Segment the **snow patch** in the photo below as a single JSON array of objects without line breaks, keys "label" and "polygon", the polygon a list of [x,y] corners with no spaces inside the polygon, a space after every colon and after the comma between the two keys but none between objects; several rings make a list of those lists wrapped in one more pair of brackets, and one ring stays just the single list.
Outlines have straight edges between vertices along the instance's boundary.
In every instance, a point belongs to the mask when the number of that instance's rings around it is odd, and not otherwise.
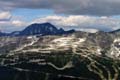
[{"label": "snow patch", "polygon": [[101,49],[99,47],[97,50],[97,54],[99,55],[103,54],[101,52]]},{"label": "snow patch", "polygon": [[119,42],[120,42],[120,38],[116,38],[114,41],[114,43]]},{"label": "snow patch", "polygon": [[110,52],[111,50],[111,55],[115,57],[119,57],[120,55],[120,48],[116,47],[113,43],[111,48]]},{"label": "snow patch", "polygon": [[27,44],[21,46],[15,50],[13,51],[19,51],[24,49],[25,47],[30,46],[31,46],[39,40],[40,39],[35,36],[30,36],[26,38],[31,40],[31,42]]},{"label": "snow patch", "polygon": [[86,40],[86,38],[80,38],[76,39],[75,37],[61,37],[63,38],[58,38],[52,41],[52,42],[56,44],[56,46],[62,47],[63,45],[63,47],[72,46],[76,46],[80,44],[81,43],[85,42]]}]

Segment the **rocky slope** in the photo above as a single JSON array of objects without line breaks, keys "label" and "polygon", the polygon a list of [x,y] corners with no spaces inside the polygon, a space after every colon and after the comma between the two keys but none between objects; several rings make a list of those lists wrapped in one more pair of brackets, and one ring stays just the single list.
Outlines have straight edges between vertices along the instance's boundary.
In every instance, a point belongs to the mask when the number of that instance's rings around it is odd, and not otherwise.
[{"label": "rocky slope", "polygon": [[120,37],[113,34],[102,32],[91,33],[81,32],[80,31],[72,34],[57,35],[55,35],[49,36],[51,35],[45,36],[32,36],[14,37],[0,37],[0,53],[3,54],[7,53],[8,54],[12,53],[27,52],[35,52],[46,53],[59,52],[59,51],[63,52],[68,51],[72,53],[73,52],[72,49],[76,49],[76,51],[83,53],[88,52],[92,54],[96,54],[96,55],[100,54],[101,55],[105,55],[111,57],[119,57],[120,51],[119,53],[120,43]]},{"label": "rocky slope", "polygon": [[78,31],[75,32],[70,34],[55,35],[37,36],[39,35],[27,36],[12,36],[14,37],[8,36],[0,37],[0,72],[1,76],[0,77],[1,80],[119,80],[120,78],[120,41],[119,30],[114,32],[116,33],[110,33],[99,31],[95,33],[90,33]]}]

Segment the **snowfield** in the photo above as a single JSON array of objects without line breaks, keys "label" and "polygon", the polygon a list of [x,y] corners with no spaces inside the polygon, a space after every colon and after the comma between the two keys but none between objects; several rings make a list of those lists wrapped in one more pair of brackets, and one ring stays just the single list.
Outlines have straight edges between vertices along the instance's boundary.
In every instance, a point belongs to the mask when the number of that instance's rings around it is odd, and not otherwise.
[{"label": "snowfield", "polygon": [[80,38],[76,39],[75,37],[61,37],[63,38],[58,38],[53,40],[52,42],[54,43],[59,47],[71,46],[78,45],[81,43],[86,41],[86,39],[84,38]]}]

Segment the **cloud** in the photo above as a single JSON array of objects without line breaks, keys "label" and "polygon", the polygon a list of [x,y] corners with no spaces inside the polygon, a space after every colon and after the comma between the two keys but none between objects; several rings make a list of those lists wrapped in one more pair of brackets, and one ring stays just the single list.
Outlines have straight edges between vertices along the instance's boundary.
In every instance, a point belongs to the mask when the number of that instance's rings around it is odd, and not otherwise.
[{"label": "cloud", "polygon": [[20,8],[36,9],[52,9],[54,12],[59,13],[65,14],[76,15],[88,15],[101,16],[105,16],[120,15],[120,9],[119,11],[120,5],[120,0],[0,0],[0,5],[1,9],[7,10],[5,9]]},{"label": "cloud", "polygon": [[25,26],[27,24],[24,22],[19,20],[15,20],[10,23],[17,27]]},{"label": "cloud", "polygon": [[1,31],[9,33],[10,32],[14,31],[18,31],[23,30],[26,26],[30,25],[28,23],[23,21],[17,20],[14,20],[10,21],[0,21],[0,29]]},{"label": "cloud", "polygon": [[11,16],[12,16],[10,12],[0,12],[0,21],[6,21],[10,20]]},{"label": "cloud", "polygon": [[24,21],[16,18],[12,19],[9,21],[0,21],[0,29],[2,29],[2,31],[9,32],[18,30],[16,31],[18,31],[23,29],[29,25],[35,23],[42,23],[49,22],[53,24],[54,25],[59,28],[61,27],[67,30],[69,29],[73,29],[89,32],[96,32],[98,30],[106,31],[110,31],[115,30],[120,28],[120,19],[109,17],[105,16],[101,17],[85,16],[81,15],[75,15],[63,16],[57,15],[53,15],[51,16],[42,17],[32,20],[34,21],[26,22]]},{"label": "cloud", "polygon": [[100,30],[94,29],[89,29],[81,28],[80,31],[88,32],[91,33],[95,33],[99,31]]},{"label": "cloud", "polygon": [[24,29],[28,24],[28,23],[24,21],[24,17],[18,16],[14,16],[8,11],[4,11],[0,10],[0,30],[4,32],[9,32],[13,31],[20,30]]},{"label": "cloud", "polygon": [[109,31],[114,30],[120,28],[120,19],[116,19],[111,17],[100,17],[86,16],[78,15],[80,16],[75,15],[65,16],[60,16],[54,15],[52,16],[48,16],[41,18],[36,19],[33,21],[31,22],[34,23],[40,23],[49,22],[59,27],[63,27],[67,29],[73,28],[79,30],[85,29],[89,30],[87,29],[93,29],[91,30],[96,29],[97,29],[105,31]]}]

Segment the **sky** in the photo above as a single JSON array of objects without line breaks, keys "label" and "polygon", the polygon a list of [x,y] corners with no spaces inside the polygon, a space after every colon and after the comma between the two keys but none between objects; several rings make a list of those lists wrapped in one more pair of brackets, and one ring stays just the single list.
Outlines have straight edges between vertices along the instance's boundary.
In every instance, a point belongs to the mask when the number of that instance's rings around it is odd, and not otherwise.
[{"label": "sky", "polygon": [[23,30],[25,28],[29,25],[35,23],[42,23],[49,22],[59,28],[61,27],[65,29],[73,29],[87,31],[94,31],[98,30],[107,31],[111,31],[115,30],[120,29],[120,0],[0,0],[0,30],[4,32],[8,32],[17,31]]}]

